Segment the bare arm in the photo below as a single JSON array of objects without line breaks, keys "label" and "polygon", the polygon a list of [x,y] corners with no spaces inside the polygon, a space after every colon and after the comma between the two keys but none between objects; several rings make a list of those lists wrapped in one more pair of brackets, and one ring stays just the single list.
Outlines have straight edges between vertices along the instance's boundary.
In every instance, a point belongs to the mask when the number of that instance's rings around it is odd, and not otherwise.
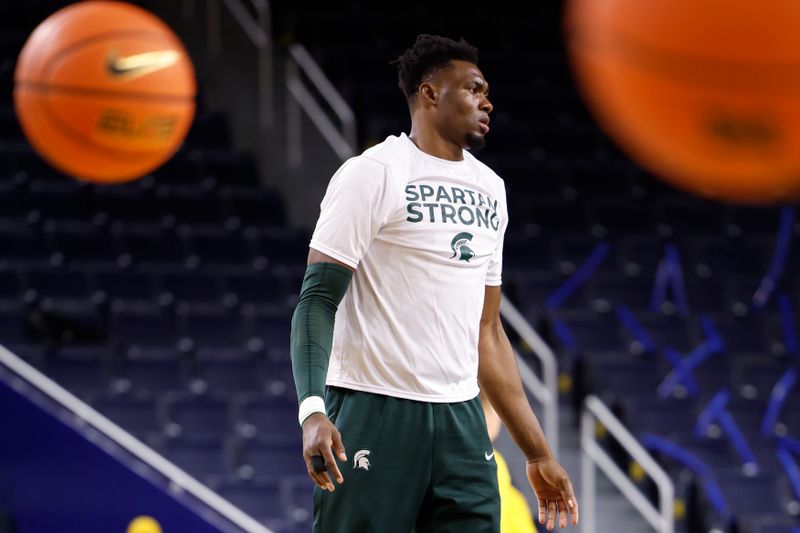
[{"label": "bare arm", "polygon": [[479,349],[480,360],[479,373],[479,384],[528,461],[552,458],[552,454],[538,420],[533,412],[523,389],[516,359],[500,319],[499,312],[501,293],[500,287],[487,286],[480,328]]},{"label": "bare arm", "polygon": [[539,507],[539,522],[543,524],[547,518],[547,528],[552,530],[558,518],[559,527],[567,527],[567,511],[571,512],[573,526],[578,524],[578,507],[571,482],[567,474],[554,458],[538,420],[532,410],[523,389],[515,355],[502,325],[499,313],[501,290],[499,286],[486,286],[485,297],[480,326],[479,349],[479,384],[526,458],[528,477],[537,496]]}]

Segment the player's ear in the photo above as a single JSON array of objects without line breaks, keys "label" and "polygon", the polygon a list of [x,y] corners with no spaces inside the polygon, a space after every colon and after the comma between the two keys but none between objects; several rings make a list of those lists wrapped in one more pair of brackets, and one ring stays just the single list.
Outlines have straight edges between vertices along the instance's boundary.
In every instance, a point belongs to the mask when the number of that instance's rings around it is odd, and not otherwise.
[{"label": "player's ear", "polygon": [[428,82],[423,82],[419,87],[417,99],[420,103],[425,103],[429,105],[435,105],[438,98],[438,92],[435,86]]}]

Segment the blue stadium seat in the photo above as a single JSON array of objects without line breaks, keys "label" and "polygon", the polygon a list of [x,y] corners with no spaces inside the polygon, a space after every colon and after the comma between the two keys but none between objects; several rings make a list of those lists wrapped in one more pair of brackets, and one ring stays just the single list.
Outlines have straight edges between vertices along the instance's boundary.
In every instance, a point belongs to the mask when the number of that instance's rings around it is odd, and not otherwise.
[{"label": "blue stadium seat", "polygon": [[91,220],[93,213],[91,200],[88,186],[73,179],[64,179],[59,181],[35,180],[30,184],[28,193],[32,207],[37,211],[41,220],[46,222],[50,221],[56,224],[67,222],[87,222]]},{"label": "blue stadium seat", "polygon": [[116,185],[112,187],[99,187],[94,190],[94,213],[100,215],[111,224],[159,224],[164,214],[161,204],[157,200],[152,189],[145,188],[141,181],[128,184]]},{"label": "blue stadium seat", "polygon": [[582,360],[585,364],[585,378],[590,391],[605,397],[611,396],[615,399],[630,397],[640,397],[654,393],[664,373],[659,370],[659,362],[650,354],[644,354],[640,356],[632,356],[618,350],[608,351],[591,350],[584,352]]},{"label": "blue stadium seat", "polygon": [[120,240],[122,252],[128,255],[133,265],[142,265],[146,267],[168,267],[177,268],[183,264],[188,254],[183,242],[173,233],[167,230],[159,230],[157,226],[135,226],[129,225],[120,230]]},{"label": "blue stadium seat", "polygon": [[155,277],[150,273],[132,270],[111,269],[97,271],[91,274],[91,284],[97,300],[105,301],[112,305],[118,301],[120,306],[127,302],[152,305],[156,303]]},{"label": "blue stadium seat", "polygon": [[196,148],[225,149],[230,148],[231,144],[230,139],[230,130],[227,116],[219,112],[212,113],[201,113],[196,116],[189,131],[187,138],[186,143]]},{"label": "blue stadium seat", "polygon": [[751,533],[800,533],[800,520],[793,518],[789,518],[782,514],[778,515],[761,515],[748,519],[742,519],[743,529]]},{"label": "blue stadium seat", "polygon": [[158,278],[158,283],[161,301],[177,304],[206,304],[213,305],[222,303],[222,290],[220,278],[214,275],[190,270],[179,270],[171,272],[162,273]]},{"label": "blue stadium seat", "polygon": [[609,313],[602,314],[578,309],[567,311],[557,311],[553,313],[555,317],[565,322],[577,344],[579,350],[609,351],[616,350],[624,350],[624,345],[620,325],[616,317]]},{"label": "blue stadium seat", "polygon": [[285,509],[280,481],[273,478],[266,479],[240,480],[231,479],[219,481],[213,484],[215,492],[251,516],[262,522],[267,520],[285,516]]},{"label": "blue stadium seat", "polygon": [[259,394],[241,394],[235,405],[236,416],[238,423],[250,426],[256,437],[263,441],[268,439],[289,440],[295,440],[301,436],[297,418],[297,408],[295,399],[279,398],[263,393]]},{"label": "blue stadium seat", "polygon": [[47,357],[45,370],[48,376],[63,387],[74,393],[81,394],[90,394],[104,391],[109,388],[110,380],[110,368],[114,355],[108,347],[63,347],[56,350]]},{"label": "blue stadium seat", "polygon": [[258,228],[267,227],[282,227],[286,221],[286,214],[282,199],[275,191],[256,189],[249,187],[225,187],[222,194],[228,205],[228,212],[232,218],[236,220],[240,226],[250,226]]},{"label": "blue stadium seat", "polygon": [[654,276],[659,262],[664,255],[664,244],[656,239],[649,237],[626,237],[618,240],[615,244],[615,251],[619,265],[620,263],[624,273],[629,276],[642,276],[646,279],[652,280]]},{"label": "blue stadium seat", "polygon": [[202,173],[199,158],[193,157],[194,154],[181,150],[179,150],[165,163],[154,171],[154,175],[157,182],[161,184],[180,184],[193,186],[197,186],[201,183]]},{"label": "blue stadium seat", "polygon": [[8,225],[27,225],[29,222],[29,216],[33,210],[29,197],[21,187],[12,181],[0,181],[0,227]]},{"label": "blue stadium seat", "polygon": [[731,354],[731,386],[742,395],[762,399],[768,399],[773,388],[785,371],[784,363],[776,358],[763,353],[748,353],[742,354]]},{"label": "blue stadium seat", "polygon": [[118,262],[120,251],[114,236],[90,223],[85,223],[80,225],[57,225],[48,231],[48,236],[52,244],[53,250],[60,254],[63,262],[67,265],[82,268],[113,268]]},{"label": "blue stadium seat", "polygon": [[757,236],[773,236],[778,229],[780,221],[780,211],[772,207],[753,206],[741,205],[730,206],[726,213],[725,220],[728,226],[736,226],[733,232],[746,237]]},{"label": "blue stadium seat", "polygon": [[309,239],[304,233],[299,232],[268,230],[262,230],[257,238],[258,248],[260,254],[267,258],[270,265],[276,265],[295,266],[304,268],[307,263],[307,259],[309,251]]},{"label": "blue stadium seat", "polygon": [[200,265],[213,269],[253,269],[256,257],[254,241],[239,233],[225,231],[217,228],[213,229],[209,228],[202,231],[189,232],[186,239],[190,252],[198,258]]},{"label": "blue stadium seat", "polygon": [[183,356],[177,349],[164,347],[158,349],[130,350],[122,356],[118,364],[116,375],[118,379],[125,380],[126,385],[135,393],[143,393],[186,390],[187,386],[189,373],[187,369],[188,365]]},{"label": "blue stadium seat", "polygon": [[129,303],[125,305],[121,305],[113,310],[112,319],[112,330],[114,339],[123,349],[152,350],[175,350],[179,336],[175,318],[161,308],[152,304],[136,305]]},{"label": "blue stadium seat", "polygon": [[[653,235],[656,226],[652,209],[647,205],[641,205],[623,197],[616,197],[608,200],[594,202],[589,209],[589,216],[590,224],[602,228],[609,234],[615,237],[619,237],[631,235]],[[604,189],[608,186],[609,180],[598,180],[595,185]],[[612,191],[602,190],[602,194],[608,194]]]},{"label": "blue stadium seat", "polygon": [[22,291],[22,285],[20,280],[19,271],[12,269],[7,269],[0,267],[0,309],[7,307],[15,307],[21,301]]},{"label": "blue stadium seat", "polygon": [[6,331],[3,329],[3,312],[0,310],[0,340],[0,346],[2,346],[29,364],[43,371],[47,351],[46,347],[38,344],[14,342],[5,336]]},{"label": "blue stadium seat", "polygon": [[[717,236],[722,234],[722,219],[723,215],[721,206],[710,201],[684,196],[676,197],[664,197],[657,201],[655,209],[658,224],[669,229],[671,235],[682,238],[691,237],[699,235],[710,235]],[[656,183],[660,180],[653,178],[651,182]]]},{"label": "blue stadium seat", "polygon": [[[288,350],[284,350],[276,349],[273,353],[274,360],[266,366],[265,373],[269,390],[273,393],[291,399],[296,400],[297,396],[292,371],[291,363],[288,356]],[[275,357],[275,354],[287,354],[283,357]]]},{"label": "blue stadium seat", "polygon": [[0,344],[7,345],[19,344],[23,345],[34,342],[35,338],[29,322],[29,316],[28,311],[21,303],[16,306],[10,306],[0,310]]},{"label": "blue stadium seat", "polygon": [[231,426],[229,402],[222,396],[201,396],[185,393],[171,393],[164,396],[161,403],[164,428],[169,433],[176,433],[183,436],[200,438],[213,437],[219,437],[229,432]]},{"label": "blue stadium seat", "polygon": [[727,352],[739,352],[762,353],[766,354],[770,353],[770,345],[765,337],[763,329],[763,323],[756,317],[737,318],[729,315],[713,315],[714,326],[717,330],[722,338]]},{"label": "blue stadium seat", "polygon": [[756,276],[764,274],[768,266],[768,259],[767,250],[763,249],[757,242],[742,242],[732,243],[728,240],[721,237],[713,237],[702,235],[697,237],[688,239],[685,243],[686,261],[687,268],[691,271],[696,271],[701,267],[707,268],[712,275],[724,276],[734,274]]},{"label": "blue stadium seat", "polygon": [[25,272],[23,278],[23,284],[26,291],[31,293],[25,297],[30,301],[47,299],[60,300],[89,301],[91,294],[88,278],[84,271],[49,268],[42,268],[38,269],[30,269]]},{"label": "blue stadium seat", "polygon": [[689,277],[684,283],[688,308],[693,313],[718,313],[729,309],[729,303],[720,284],[720,280],[716,277],[708,278]]},{"label": "blue stadium seat", "polygon": [[3,251],[2,262],[8,266],[47,266],[54,252],[43,237],[36,231],[28,227],[7,227],[0,229],[0,247]]},{"label": "blue stadium seat", "polygon": [[235,310],[230,310],[221,306],[196,306],[185,306],[177,310],[177,315],[182,335],[191,341],[192,346],[197,347],[235,349],[247,349],[250,345],[252,330],[247,316]]},{"label": "blue stadium seat", "polygon": [[195,376],[204,382],[212,392],[241,392],[262,390],[265,385],[263,377],[262,362],[251,352],[244,350],[227,350],[199,349],[195,355]]},{"label": "blue stadium seat", "polygon": [[288,311],[279,310],[271,311],[266,309],[266,312],[254,314],[252,330],[255,337],[262,339],[265,348],[268,352],[275,349],[282,350],[288,350],[291,324],[291,315]]},{"label": "blue stadium seat", "polygon": [[[237,452],[237,463],[240,469],[245,466],[248,471],[252,471],[257,476],[300,476],[306,474],[307,470],[302,453],[302,445],[300,439],[296,439],[292,442],[282,443],[263,443],[256,441],[242,441]],[[274,431],[282,431],[279,427]]]},{"label": "blue stadium seat", "polygon": [[268,272],[259,273],[243,273],[235,274],[231,273],[224,276],[225,293],[235,297],[236,301],[242,304],[250,304],[254,306],[274,306],[279,307],[287,305],[290,292],[288,287],[280,279],[273,276]]},{"label": "blue stadium seat", "polygon": [[41,342],[56,346],[77,344],[100,345],[105,345],[109,339],[108,320],[104,310],[87,300],[60,300],[43,299],[38,306],[30,310],[28,317],[33,335]]},{"label": "blue stadium seat", "polygon": [[120,427],[141,439],[161,431],[161,427],[157,421],[155,400],[152,396],[130,395],[123,396],[107,394],[95,397],[92,401],[93,407]]},{"label": "blue stadium seat", "polygon": [[155,448],[168,459],[194,477],[204,482],[211,477],[228,475],[233,472],[232,455],[230,450],[231,444],[222,438],[217,436],[209,437],[201,437],[181,436],[170,438],[161,438],[156,440]]},{"label": "blue stadium seat", "polygon": [[512,234],[507,236],[504,242],[504,276],[519,274],[518,279],[521,281],[525,279],[525,275],[535,273],[537,277],[548,275],[553,276],[555,264],[550,240],[542,237],[516,236]]},{"label": "blue stadium seat", "polygon": [[638,321],[651,339],[657,348],[672,347],[683,353],[688,352],[703,340],[698,331],[696,326],[692,320],[676,316],[669,316],[659,313],[644,312],[646,313],[635,313]]},{"label": "blue stadium seat", "polygon": [[650,433],[664,437],[679,436],[690,431],[696,422],[697,410],[694,400],[686,398],[671,398],[665,399],[657,398],[650,394],[643,395],[632,395],[622,399],[618,404],[620,409],[620,414],[626,426],[636,435]]},{"label": "blue stadium seat", "polygon": [[773,475],[767,475],[745,476],[739,469],[733,468],[715,470],[715,475],[724,495],[738,520],[744,520],[748,517],[757,516],[768,514],[789,517],[787,507],[792,498],[787,492],[779,476]]},{"label": "blue stadium seat", "polygon": [[607,307],[612,308],[618,305],[622,305],[634,311],[645,311],[648,307],[654,282],[649,278],[624,278],[617,275],[604,275],[598,274],[589,279],[586,284],[585,297],[587,304],[596,309],[600,307]]},{"label": "blue stadium seat", "polygon": [[192,225],[205,225],[215,227],[221,226],[226,221],[221,200],[215,191],[205,191],[193,186],[186,186],[179,189],[174,187],[163,197],[165,214],[174,218],[177,225],[185,224]]}]

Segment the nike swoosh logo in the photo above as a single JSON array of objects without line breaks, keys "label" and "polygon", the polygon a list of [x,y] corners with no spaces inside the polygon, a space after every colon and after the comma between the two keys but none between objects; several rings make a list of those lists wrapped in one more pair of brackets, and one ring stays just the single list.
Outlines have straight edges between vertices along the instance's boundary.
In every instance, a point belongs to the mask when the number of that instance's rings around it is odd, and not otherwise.
[{"label": "nike swoosh logo", "polygon": [[494,456],[494,451],[492,451],[492,453],[485,452],[485,458],[487,461],[491,460]]},{"label": "nike swoosh logo", "polygon": [[121,57],[116,50],[112,49],[108,53],[106,65],[108,71],[111,76],[127,80],[139,77],[168,67],[176,63],[180,57],[180,53],[174,50],[165,50],[148,52]]}]

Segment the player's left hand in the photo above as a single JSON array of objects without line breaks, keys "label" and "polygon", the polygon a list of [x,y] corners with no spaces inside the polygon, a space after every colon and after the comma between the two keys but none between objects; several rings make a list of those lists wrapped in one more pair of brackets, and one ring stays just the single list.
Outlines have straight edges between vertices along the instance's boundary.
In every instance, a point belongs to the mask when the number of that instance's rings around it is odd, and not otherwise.
[{"label": "player's left hand", "polygon": [[571,517],[571,525],[577,525],[579,520],[578,503],[574,495],[572,483],[563,467],[553,458],[546,458],[528,461],[526,468],[529,481],[537,497],[538,505],[538,519],[540,524],[546,524],[547,530],[553,530],[557,520],[559,529],[567,527],[568,513]]}]

